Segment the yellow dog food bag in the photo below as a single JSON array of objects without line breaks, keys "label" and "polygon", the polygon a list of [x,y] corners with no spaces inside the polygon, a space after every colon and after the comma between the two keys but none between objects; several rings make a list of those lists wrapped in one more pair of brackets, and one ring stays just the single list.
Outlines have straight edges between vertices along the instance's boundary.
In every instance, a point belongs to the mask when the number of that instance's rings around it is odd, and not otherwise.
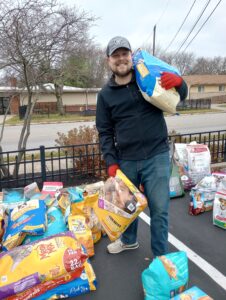
[{"label": "yellow dog food bag", "polygon": [[[105,188],[102,193],[99,194],[99,198],[94,205],[94,211],[98,218],[106,233],[110,239],[112,241],[116,240],[137,217],[147,206],[147,200],[146,198],[125,175],[121,170],[117,170],[116,176],[109,181],[114,180],[116,186],[115,191],[112,187],[108,189]],[[135,204],[135,208],[132,213],[128,213],[131,204],[134,208],[134,202]],[[125,204],[129,201],[129,205],[123,208],[123,203]]]},{"label": "yellow dog food bag", "polygon": [[83,269],[87,256],[80,244],[76,239],[73,233],[70,231],[63,233],[43,239],[33,243],[17,247],[9,251],[0,253],[0,299],[2,299],[21,292],[42,282],[48,281],[78,269]]},{"label": "yellow dog food bag", "polygon": [[70,215],[68,219],[69,230],[73,232],[78,241],[85,247],[88,255],[90,257],[94,255],[94,246],[91,229],[90,229],[86,223],[86,219],[84,216],[78,215],[74,216]]}]

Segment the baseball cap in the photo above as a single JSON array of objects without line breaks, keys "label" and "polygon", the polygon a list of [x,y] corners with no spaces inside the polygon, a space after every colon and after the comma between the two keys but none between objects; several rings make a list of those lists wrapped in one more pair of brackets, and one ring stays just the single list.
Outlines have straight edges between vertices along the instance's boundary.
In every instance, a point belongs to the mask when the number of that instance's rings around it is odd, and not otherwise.
[{"label": "baseball cap", "polygon": [[111,54],[116,50],[120,48],[125,48],[131,51],[131,46],[129,42],[126,38],[119,36],[115,36],[117,37],[112,38],[109,42],[107,46],[106,52],[107,56],[113,55]]}]

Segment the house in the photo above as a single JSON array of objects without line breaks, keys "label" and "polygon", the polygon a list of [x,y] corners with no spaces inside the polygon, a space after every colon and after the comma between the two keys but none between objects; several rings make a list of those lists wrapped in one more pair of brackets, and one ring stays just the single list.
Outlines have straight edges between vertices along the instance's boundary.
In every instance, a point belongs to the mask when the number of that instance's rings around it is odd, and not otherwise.
[{"label": "house", "polygon": [[183,76],[183,78],[187,84],[188,86],[188,99],[200,99],[211,98],[213,104],[214,103],[221,103],[226,102],[226,75],[189,75],[187,76]]},{"label": "house", "polygon": [[[80,88],[68,86],[64,86],[63,89],[62,99],[66,112],[76,112],[91,109],[95,109],[97,99],[97,95],[100,89],[98,88]],[[5,111],[11,97],[13,97],[10,107],[10,114],[18,114],[20,105],[27,105],[28,101],[28,96],[26,90],[10,86],[11,87],[0,87],[0,114],[4,114]],[[34,91],[33,96],[37,100],[35,108],[42,110],[48,109],[50,113],[51,112],[56,112],[56,97],[54,92],[54,88],[53,84],[49,83],[48,84],[44,84],[43,88],[33,88]]]}]

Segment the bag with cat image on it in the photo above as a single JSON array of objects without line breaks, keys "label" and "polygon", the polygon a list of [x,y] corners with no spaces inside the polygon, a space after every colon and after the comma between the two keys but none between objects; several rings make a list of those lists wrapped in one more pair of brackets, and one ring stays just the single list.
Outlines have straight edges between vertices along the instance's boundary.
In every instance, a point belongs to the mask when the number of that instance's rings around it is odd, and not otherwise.
[{"label": "bag with cat image on it", "polygon": [[160,256],[155,258],[149,266],[149,267],[142,272],[142,282],[145,296],[144,299],[147,300],[157,300],[155,299],[167,300],[179,293],[183,292],[187,287],[189,274],[188,273],[188,261],[186,253],[181,251]]}]

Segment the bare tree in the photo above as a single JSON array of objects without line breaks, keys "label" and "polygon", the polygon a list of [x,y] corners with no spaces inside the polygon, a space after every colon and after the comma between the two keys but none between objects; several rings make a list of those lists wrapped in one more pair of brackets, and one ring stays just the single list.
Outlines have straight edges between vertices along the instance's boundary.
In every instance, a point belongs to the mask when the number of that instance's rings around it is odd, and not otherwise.
[{"label": "bare tree", "polygon": [[[17,161],[18,163],[13,173],[17,175],[19,168],[19,164],[24,154],[28,138],[30,134],[30,126],[32,113],[40,91],[40,87],[43,83],[43,79],[48,74],[50,74],[50,70],[57,69],[61,66],[68,51],[83,39],[91,19],[85,13],[78,10],[66,8],[58,5],[57,0],[18,0],[14,2],[4,0],[0,0],[0,68],[6,70],[10,70],[14,75],[20,79],[21,88],[24,88],[28,96],[26,112],[18,144],[19,156]],[[60,85],[56,80],[55,85]]]}]

